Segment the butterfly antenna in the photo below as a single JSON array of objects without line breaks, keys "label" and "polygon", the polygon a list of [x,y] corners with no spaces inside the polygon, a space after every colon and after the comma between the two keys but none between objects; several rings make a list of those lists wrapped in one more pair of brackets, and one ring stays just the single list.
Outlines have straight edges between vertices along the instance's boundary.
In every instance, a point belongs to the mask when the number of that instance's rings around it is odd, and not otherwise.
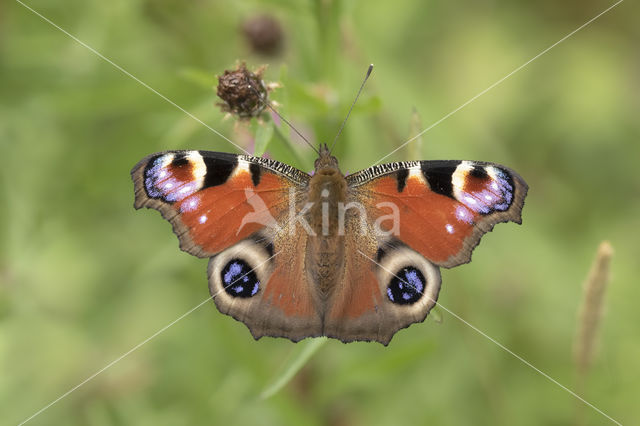
[{"label": "butterfly antenna", "polygon": [[330,152],[332,152],[335,145],[339,137],[342,132],[347,121],[366,83],[373,70],[373,64],[370,64],[368,68],[367,72],[362,83],[352,104],[338,132],[335,137],[333,142],[331,146]]},{"label": "butterfly antenna", "polygon": [[295,133],[311,147],[318,155],[320,154],[317,148],[314,147],[313,144],[286,119],[276,110],[266,98],[262,96],[262,95],[256,88],[249,84],[249,88],[254,91],[263,104],[267,107],[292,129]]}]

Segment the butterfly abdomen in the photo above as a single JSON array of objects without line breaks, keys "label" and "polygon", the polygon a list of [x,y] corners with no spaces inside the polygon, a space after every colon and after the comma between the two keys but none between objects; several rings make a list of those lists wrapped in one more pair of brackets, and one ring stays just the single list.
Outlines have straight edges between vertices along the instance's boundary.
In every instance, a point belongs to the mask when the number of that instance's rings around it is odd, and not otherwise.
[{"label": "butterfly abdomen", "polygon": [[307,215],[310,227],[313,232],[309,235],[306,250],[306,263],[308,271],[312,271],[312,279],[315,283],[321,298],[328,298],[339,279],[338,274],[344,263],[344,234],[341,230],[340,221],[345,219],[341,216],[340,210],[346,201],[347,185],[343,175],[337,167],[326,166],[319,169],[310,180],[308,200],[311,206]]}]

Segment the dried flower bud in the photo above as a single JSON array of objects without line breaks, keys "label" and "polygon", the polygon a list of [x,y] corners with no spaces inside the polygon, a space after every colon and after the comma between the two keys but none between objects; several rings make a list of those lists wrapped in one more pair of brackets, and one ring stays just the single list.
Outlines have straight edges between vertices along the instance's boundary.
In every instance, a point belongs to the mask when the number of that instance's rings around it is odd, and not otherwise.
[{"label": "dried flower bud", "polygon": [[283,32],[280,23],[273,17],[269,15],[259,15],[246,19],[242,26],[242,30],[250,46],[254,52],[265,55],[275,55],[281,50],[283,42]]},{"label": "dried flower bud", "polygon": [[241,118],[246,118],[257,117],[264,110],[268,92],[267,87],[261,78],[265,68],[263,66],[254,72],[249,71],[244,63],[240,63],[235,70],[225,70],[223,75],[218,77],[217,95],[223,102],[218,104],[224,111],[236,115]]}]

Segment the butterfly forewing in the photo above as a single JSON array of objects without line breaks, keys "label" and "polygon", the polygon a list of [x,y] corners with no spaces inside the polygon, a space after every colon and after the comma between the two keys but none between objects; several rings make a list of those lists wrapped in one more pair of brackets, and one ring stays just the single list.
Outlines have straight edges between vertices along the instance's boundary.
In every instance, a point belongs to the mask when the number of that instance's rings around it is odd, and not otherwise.
[{"label": "butterfly forewing", "polygon": [[[353,189],[354,196],[369,205],[369,214],[374,216],[383,214],[384,210],[376,208],[381,203],[389,202],[397,206],[399,212],[398,231],[396,237],[438,266],[451,267],[470,261],[471,253],[483,234],[491,230],[496,223],[511,221],[521,224],[521,212],[528,187],[524,180],[511,169],[494,163],[466,161],[421,161],[392,163],[372,167],[347,177],[347,181]],[[382,222],[382,227],[390,225]]]}]

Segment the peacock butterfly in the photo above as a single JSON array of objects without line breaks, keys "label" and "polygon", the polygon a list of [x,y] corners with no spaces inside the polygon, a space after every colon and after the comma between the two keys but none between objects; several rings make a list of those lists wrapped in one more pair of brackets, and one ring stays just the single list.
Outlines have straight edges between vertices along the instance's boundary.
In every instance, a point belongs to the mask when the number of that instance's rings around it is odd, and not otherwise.
[{"label": "peacock butterfly", "polygon": [[152,154],[141,160],[131,172],[135,188],[135,208],[154,208],[170,221],[184,251],[198,257],[209,258],[208,275],[210,292],[219,310],[244,323],[256,339],[264,336],[285,337],[295,342],[308,337],[326,336],[346,342],[359,340],[374,341],[387,345],[397,331],[414,323],[423,321],[436,302],[441,284],[440,267],[450,268],[470,261],[471,254],[483,234],[491,230],[496,223],[511,221],[521,224],[521,213],[528,186],[517,173],[499,164],[471,161],[411,161],[382,164],[345,176],[326,145],[319,148],[314,173],[310,175],[283,163],[266,158],[207,151],[169,151]]}]

